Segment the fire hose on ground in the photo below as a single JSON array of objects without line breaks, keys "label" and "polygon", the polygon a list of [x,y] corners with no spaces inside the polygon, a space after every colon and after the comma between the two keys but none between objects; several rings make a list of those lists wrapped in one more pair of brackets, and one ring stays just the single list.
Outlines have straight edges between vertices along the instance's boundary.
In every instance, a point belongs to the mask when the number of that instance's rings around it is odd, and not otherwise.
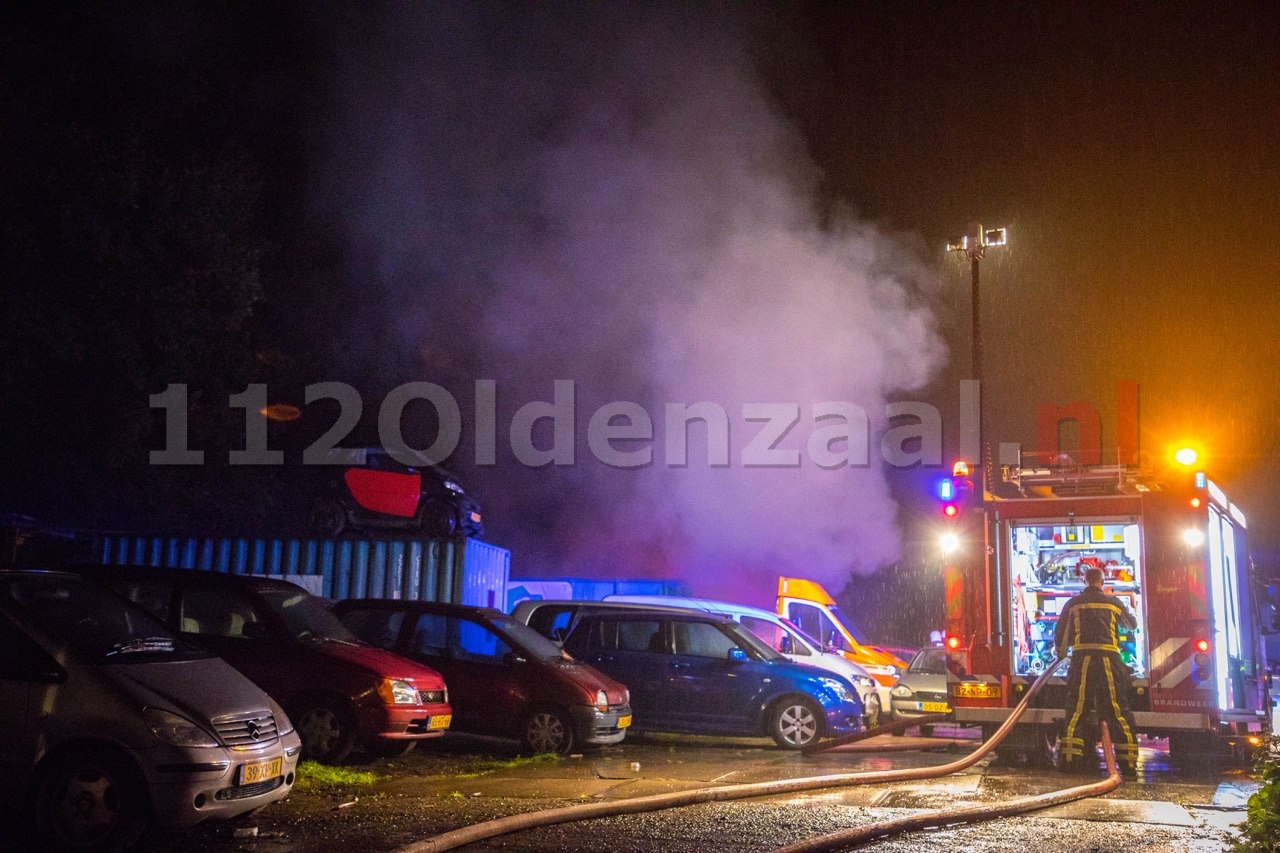
[{"label": "fire hose on ground", "polygon": [[[554,808],[495,819],[455,829],[397,849],[396,853],[440,853],[491,838],[529,829],[591,819],[662,810],[698,804],[802,792],[842,786],[904,782],[936,778],[967,769],[990,753],[1010,732],[1037,693],[1064,661],[1058,660],[1040,675],[1007,719],[987,741],[969,755],[949,763],[933,767],[834,774],[768,782],[745,783]],[[1106,730],[1102,727],[1109,776],[1101,782],[999,804],[949,810],[869,825],[784,848],[788,851],[828,850],[836,846],[847,846],[913,829],[964,823],[1016,814],[1110,791],[1121,783]]]}]

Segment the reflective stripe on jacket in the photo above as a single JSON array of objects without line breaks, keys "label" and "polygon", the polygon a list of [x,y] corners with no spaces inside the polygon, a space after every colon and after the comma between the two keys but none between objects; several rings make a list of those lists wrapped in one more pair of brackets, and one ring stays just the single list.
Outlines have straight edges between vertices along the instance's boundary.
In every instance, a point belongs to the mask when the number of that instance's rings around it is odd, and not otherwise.
[{"label": "reflective stripe on jacket", "polygon": [[1069,600],[1061,612],[1055,630],[1055,647],[1060,658],[1065,653],[1068,646],[1078,651],[1119,652],[1118,628],[1122,626],[1131,629],[1136,627],[1137,623],[1133,615],[1122,602],[1096,587],[1087,587],[1083,591]]}]

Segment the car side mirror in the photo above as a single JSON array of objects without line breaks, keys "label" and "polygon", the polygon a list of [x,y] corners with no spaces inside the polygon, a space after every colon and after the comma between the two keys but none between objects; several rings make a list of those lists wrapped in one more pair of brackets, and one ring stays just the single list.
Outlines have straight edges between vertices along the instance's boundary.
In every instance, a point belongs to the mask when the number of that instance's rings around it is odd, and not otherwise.
[{"label": "car side mirror", "polygon": [[778,651],[785,655],[793,654],[794,646],[792,639],[789,635],[784,634],[779,643]]},{"label": "car side mirror", "polygon": [[727,659],[731,662],[744,662],[749,659],[745,650],[739,647],[735,647],[728,650]]}]

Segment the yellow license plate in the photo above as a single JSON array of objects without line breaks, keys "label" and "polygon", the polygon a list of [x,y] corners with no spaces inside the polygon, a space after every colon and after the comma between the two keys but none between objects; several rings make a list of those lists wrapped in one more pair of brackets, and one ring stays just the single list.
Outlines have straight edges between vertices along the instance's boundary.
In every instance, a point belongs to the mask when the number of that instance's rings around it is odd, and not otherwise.
[{"label": "yellow license plate", "polygon": [[245,764],[239,768],[237,784],[242,785],[249,785],[265,781],[281,775],[283,759],[280,755],[274,758]]},{"label": "yellow license plate", "polygon": [[632,721],[632,715],[625,715],[620,717],[619,717],[617,725],[619,729],[624,728],[631,726]]},{"label": "yellow license plate", "polygon": [[955,698],[977,698],[981,699],[1002,697],[1002,690],[999,684],[980,682],[961,682],[955,686],[954,694]]},{"label": "yellow license plate", "polygon": [[450,727],[452,718],[452,714],[442,714],[430,716],[428,725],[429,729],[446,729]]},{"label": "yellow license plate", "polygon": [[474,523],[480,523],[482,517],[480,513],[474,512],[469,512],[470,520]]},{"label": "yellow license plate", "polygon": [[920,704],[920,711],[927,713],[950,713],[951,709],[946,703],[938,702],[924,702]]}]

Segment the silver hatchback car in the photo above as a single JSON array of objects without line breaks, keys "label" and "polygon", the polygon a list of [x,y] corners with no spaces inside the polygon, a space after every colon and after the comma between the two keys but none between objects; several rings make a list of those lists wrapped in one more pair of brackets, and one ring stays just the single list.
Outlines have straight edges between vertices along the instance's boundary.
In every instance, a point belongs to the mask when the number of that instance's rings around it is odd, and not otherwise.
[{"label": "silver hatchback car", "polygon": [[30,831],[32,846],[90,851],[113,851],[130,847],[149,825],[181,829],[211,818],[231,818],[285,797],[293,786],[301,741],[283,712],[265,693],[223,661],[185,643],[143,611],[93,581],[74,574],[38,571],[0,571],[0,720],[0,799]]},{"label": "silver hatchback car", "polygon": [[[948,703],[948,659],[946,649],[939,647],[927,647],[918,652],[891,691],[892,714],[895,720],[912,719],[934,714],[948,714],[952,711]],[[926,736],[932,733],[932,725],[923,725],[920,732]]]}]

